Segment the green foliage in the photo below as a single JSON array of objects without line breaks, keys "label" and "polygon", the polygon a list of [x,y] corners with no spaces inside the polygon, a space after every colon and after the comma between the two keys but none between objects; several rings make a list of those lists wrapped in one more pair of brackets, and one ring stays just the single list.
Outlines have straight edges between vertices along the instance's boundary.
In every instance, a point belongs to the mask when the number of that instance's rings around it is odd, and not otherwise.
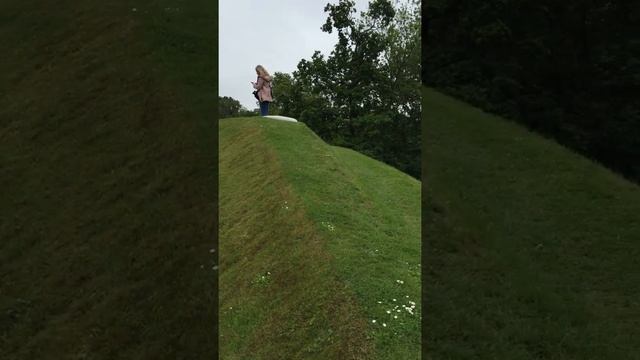
[{"label": "green foliage", "polygon": [[423,75],[424,82],[491,112],[506,116],[589,156],[633,179],[640,181],[640,103],[640,40],[636,26],[640,21],[640,7],[629,2],[589,1],[472,0],[468,1],[439,0],[423,2],[428,37],[425,41]]},{"label": "green foliage", "polygon": [[225,96],[223,97],[219,97],[218,106],[219,118],[225,118],[238,116],[240,111],[242,107],[239,101],[230,97]]},{"label": "green foliage", "polygon": [[[237,117],[246,117],[255,116],[259,115],[259,108],[249,110],[242,106],[239,101],[231,97],[224,96],[226,97],[219,97],[218,106],[218,114],[220,119],[224,118]],[[270,114],[275,112],[270,110]]]},{"label": "green foliage", "polygon": [[316,51],[309,59],[302,59],[292,75],[279,73],[275,75],[276,88],[274,92],[277,108],[285,115],[295,117],[306,123],[322,138],[332,143],[357,149],[398,168],[416,177],[420,177],[420,92],[420,13],[417,1],[393,3],[386,0],[375,0],[370,3],[368,11],[356,16],[354,2],[342,0],[335,4],[328,4],[325,8],[328,17],[321,31],[338,33],[338,41],[328,58]]},{"label": "green foliage", "polygon": [[237,117],[246,117],[255,116],[259,115],[259,108],[253,109],[254,110],[249,110],[243,107],[242,106],[238,112]]}]

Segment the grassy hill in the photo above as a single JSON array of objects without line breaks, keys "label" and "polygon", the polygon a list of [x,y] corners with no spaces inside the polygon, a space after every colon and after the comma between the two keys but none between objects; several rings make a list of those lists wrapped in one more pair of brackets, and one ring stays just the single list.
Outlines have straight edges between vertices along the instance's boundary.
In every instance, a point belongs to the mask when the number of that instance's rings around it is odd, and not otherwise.
[{"label": "grassy hill", "polygon": [[427,353],[433,359],[639,359],[640,352],[640,188],[601,166],[578,155],[515,124],[491,115],[429,89],[425,89],[423,95],[424,145],[423,166],[426,188],[424,233],[426,242],[424,291]]},{"label": "grassy hill", "polygon": [[415,179],[388,166],[351,150],[327,145],[303,124],[253,118],[237,118],[220,120],[220,254],[220,325],[221,359],[419,359],[420,355],[420,185]]},{"label": "grassy hill", "polygon": [[207,358],[216,352],[216,321],[215,271],[210,268],[214,255],[209,253],[215,233],[216,206],[215,201],[216,162],[212,152],[216,145],[215,109],[216,31],[217,8],[214,2],[197,0],[186,2],[141,0],[136,2],[7,0],[0,3],[0,42],[3,54],[0,58],[0,352],[1,359],[146,359]]}]

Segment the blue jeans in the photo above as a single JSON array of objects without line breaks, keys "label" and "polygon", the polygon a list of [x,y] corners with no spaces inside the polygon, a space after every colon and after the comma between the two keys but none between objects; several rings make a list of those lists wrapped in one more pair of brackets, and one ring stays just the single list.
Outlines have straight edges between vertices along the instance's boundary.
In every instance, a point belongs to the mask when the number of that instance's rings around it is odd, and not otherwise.
[{"label": "blue jeans", "polygon": [[266,116],[268,115],[269,103],[268,101],[263,101],[265,102],[260,102],[260,115],[262,116]]}]

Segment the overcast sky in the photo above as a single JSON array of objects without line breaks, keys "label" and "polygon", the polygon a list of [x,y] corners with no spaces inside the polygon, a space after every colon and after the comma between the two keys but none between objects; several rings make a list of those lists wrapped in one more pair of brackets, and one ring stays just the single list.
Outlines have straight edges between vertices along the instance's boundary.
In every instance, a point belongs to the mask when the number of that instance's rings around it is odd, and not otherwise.
[{"label": "overcast sky", "polygon": [[[301,59],[310,59],[316,49],[328,56],[337,40],[335,32],[331,34],[324,33],[320,29],[327,17],[323,10],[327,3],[337,3],[337,0],[219,0],[219,95],[232,97],[240,101],[243,106],[249,109],[257,108],[255,99],[252,94],[253,89],[250,82],[256,80],[255,65],[262,64],[272,75],[276,72],[292,73]],[[369,0],[355,0],[358,12],[366,10]]]}]

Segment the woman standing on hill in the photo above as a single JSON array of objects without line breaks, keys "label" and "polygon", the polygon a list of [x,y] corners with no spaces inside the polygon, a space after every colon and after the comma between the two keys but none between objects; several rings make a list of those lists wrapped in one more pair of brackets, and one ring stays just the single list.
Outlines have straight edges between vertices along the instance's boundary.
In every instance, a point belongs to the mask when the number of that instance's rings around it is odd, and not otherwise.
[{"label": "woman standing on hill", "polygon": [[261,116],[264,116],[268,115],[269,103],[273,101],[271,90],[271,84],[272,78],[267,71],[262,65],[257,65],[255,69],[258,76],[257,82],[251,82],[256,92],[254,92],[260,104],[260,108]]}]

